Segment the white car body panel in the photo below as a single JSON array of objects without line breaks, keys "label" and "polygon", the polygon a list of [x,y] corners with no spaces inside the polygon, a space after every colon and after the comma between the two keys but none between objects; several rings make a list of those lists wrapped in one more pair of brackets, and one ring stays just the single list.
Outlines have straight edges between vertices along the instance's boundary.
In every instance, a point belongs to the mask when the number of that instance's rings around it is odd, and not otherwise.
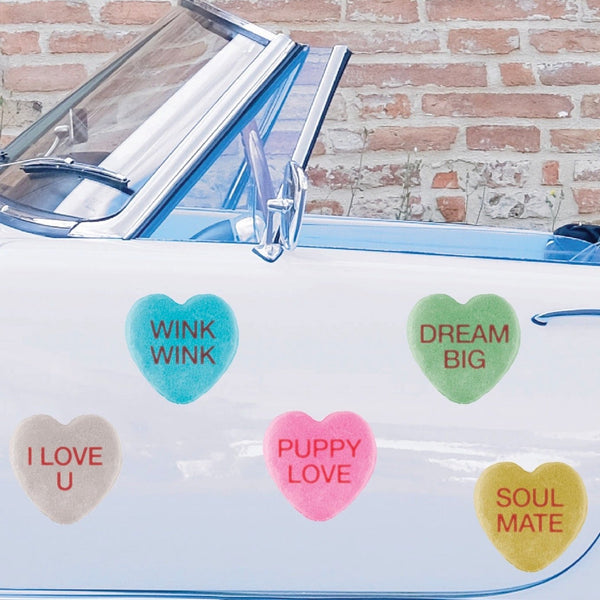
[{"label": "white car body panel", "polygon": [[[598,318],[589,317],[557,319],[544,328],[530,323],[533,314],[557,309],[600,305],[597,267],[389,253],[300,248],[272,264],[259,260],[246,245],[134,241],[56,240],[33,237],[0,245],[2,418],[0,434],[6,444],[23,418],[46,413],[63,423],[83,414],[101,415],[115,427],[123,446],[123,468],[114,488],[91,513],[75,525],[59,526],[43,515],[25,495],[14,476],[5,451],[1,466],[5,544],[0,576],[2,587],[31,589],[262,590],[416,593],[482,591],[526,586],[552,576],[576,561],[600,532],[599,451],[596,356]],[[511,566],[489,542],[478,522],[473,503],[474,482],[488,465],[511,460],[532,471],[541,463],[557,461],[571,465],[584,478],[590,509],[582,531],[561,557],[540,573],[524,573]],[[346,510],[326,523],[311,522],[292,508],[269,476],[261,453],[266,426],[278,415],[299,409],[319,420],[336,411],[355,411],[371,425],[378,447],[377,465],[369,484]],[[124,331],[126,316],[136,300],[160,292],[181,303],[198,294],[215,294],[227,302],[237,317],[240,344],[232,365],[212,389],[185,407],[168,402],[144,379],[128,352]],[[521,346],[513,366],[493,389],[471,405],[458,405],[441,396],[421,371],[408,348],[407,316],[419,299],[442,292],[463,303],[478,294],[498,294],[515,308],[521,329]],[[540,592],[543,598],[569,581],[569,598],[589,598],[595,547],[582,563]]]},{"label": "white car body panel", "polygon": [[[596,597],[600,503],[597,347],[600,310],[600,227],[569,225],[550,233],[435,223],[377,221],[303,214],[307,195],[306,165],[350,53],[344,46],[316,50],[271,33],[198,0],[184,0],[115,60],[0,151],[0,478],[2,482],[0,598],[147,598],[237,600],[442,600],[498,596],[550,600]],[[453,379],[443,363],[423,338],[423,327],[447,327],[450,313],[456,332],[499,321],[503,334],[485,348],[489,369]],[[153,345],[161,336],[152,319],[165,322],[162,345],[173,344],[166,327],[196,328],[194,349],[214,323],[216,360],[203,365],[204,346],[188,365],[159,365]],[[292,465],[278,461],[276,431],[316,446],[329,440],[332,464],[307,465],[324,478],[293,489]],[[539,509],[567,506],[563,512],[531,514],[547,524],[542,538],[511,521],[501,536],[500,511],[508,488]],[[333,462],[334,443],[354,442],[350,464]],[[545,486],[545,503],[536,503],[535,488]],[[503,468],[513,478],[493,480]]]}]

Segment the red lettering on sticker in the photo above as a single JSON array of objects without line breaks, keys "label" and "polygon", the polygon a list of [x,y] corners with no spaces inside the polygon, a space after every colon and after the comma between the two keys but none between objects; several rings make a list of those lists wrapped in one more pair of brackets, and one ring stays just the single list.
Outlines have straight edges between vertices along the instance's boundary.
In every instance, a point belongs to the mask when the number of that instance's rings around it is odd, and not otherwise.
[{"label": "red lettering on sticker", "polygon": [[484,351],[476,349],[469,352],[465,350],[444,350],[444,368],[447,369],[465,368],[480,369],[485,368],[486,364]]},{"label": "red lettering on sticker", "polygon": [[506,507],[510,506],[511,502],[510,495],[510,489],[506,488],[501,488],[497,491],[497,495],[501,500],[502,498],[503,502],[498,501],[496,502],[498,506],[502,507]]},{"label": "red lettering on sticker", "polygon": [[349,464],[338,465],[337,473],[338,477],[337,482],[343,484],[351,484],[350,476],[350,472],[349,472],[351,465]]},{"label": "red lettering on sticker", "polygon": [[103,466],[102,457],[102,453],[103,447],[89,447],[89,466]]},{"label": "red lettering on sticker", "polygon": [[57,472],[57,486],[59,490],[63,491],[67,491],[73,488],[73,473],[71,472],[68,473],[68,482],[66,486],[62,483],[61,472]]},{"label": "red lettering on sticker", "polygon": [[362,441],[360,438],[355,441],[348,439],[335,438],[331,439],[318,438],[314,439],[306,439],[302,440],[298,439],[280,438],[278,441],[278,456],[281,458],[284,452],[291,452],[299,458],[305,458],[312,457],[317,458],[322,455],[326,455],[333,459],[338,453],[349,452],[352,458],[356,458],[358,448]]},{"label": "red lettering on sticker", "polygon": [[505,516],[501,512],[497,516],[497,532],[502,532],[523,533],[525,530],[533,533],[542,533],[545,531],[552,533],[562,533],[562,514],[552,513],[526,513],[519,517],[516,513],[512,513],[507,523]]},{"label": "red lettering on sticker", "polygon": [[562,520],[559,519],[564,515],[560,514],[550,514],[550,527],[549,531],[552,533],[562,533],[563,529],[557,527],[562,526]]},{"label": "red lettering on sticker", "polygon": [[172,363],[176,365],[180,364],[184,365],[189,363],[205,365],[205,361],[215,365],[216,363],[211,353],[215,347],[213,346],[205,350],[204,346],[170,346],[168,351],[165,346],[161,346],[157,349],[152,345],[150,349],[152,356],[153,362],[156,366],[160,364],[169,365]]},{"label": "red lettering on sticker", "polygon": [[[436,329],[434,326],[427,324],[421,324],[421,337],[420,339],[421,343],[433,343],[436,339]],[[426,335],[427,332],[427,337]]]},{"label": "red lettering on sticker", "polygon": [[529,489],[521,487],[512,491],[508,488],[501,488],[497,490],[497,497],[503,501],[497,501],[496,504],[501,507],[507,507],[514,505],[520,508],[524,508],[532,505],[538,508],[550,506],[553,507],[564,507],[564,504],[557,502],[555,488],[545,488],[541,489],[537,488]]},{"label": "red lettering on sticker", "polygon": [[[211,320],[207,325],[203,320],[190,322],[186,320],[179,321],[177,320],[170,320],[168,326],[164,320],[160,320],[157,326],[154,320],[151,320],[150,323],[154,339],[163,338],[169,340],[172,335],[174,339],[184,339],[188,337],[195,339],[204,339],[206,334],[215,340],[216,337],[211,329],[215,320]],[[200,331],[197,330],[199,325]]]},{"label": "red lettering on sticker", "polygon": [[505,532],[516,531],[517,525],[517,515],[514,513],[512,514],[508,523],[506,523],[505,519],[503,514],[499,513],[498,516],[497,527],[497,531],[501,533],[501,528],[503,528]]},{"label": "red lettering on sticker", "polygon": [[204,347],[201,347],[201,364],[204,364],[205,359],[208,358],[212,364],[216,364],[211,354],[211,352],[214,348],[214,346],[212,346],[206,351],[205,352]]},{"label": "red lettering on sticker", "polygon": [[[54,453],[54,459],[57,464],[62,466],[66,466],[71,462],[72,458],[72,454],[69,448],[63,446],[56,449]],[[63,457],[61,460],[61,452]]]},{"label": "red lettering on sticker", "polygon": [[312,484],[322,481],[327,484],[336,483],[352,483],[350,477],[350,464],[336,464],[328,466],[321,464],[310,463],[301,467],[297,465],[288,465],[288,482],[295,484],[305,483]]},{"label": "red lettering on sticker", "polygon": [[205,326],[204,321],[201,321],[201,338],[204,339],[204,334],[207,333],[214,339],[216,337],[210,328],[214,324],[214,320],[212,320],[206,325]]},{"label": "red lettering on sticker", "polygon": [[46,461],[45,452],[45,447],[42,447],[41,450],[41,465],[46,466],[50,466],[54,464],[53,462],[48,462]]},{"label": "red lettering on sticker", "polygon": [[278,456],[281,457],[284,451],[288,451],[292,449],[293,445],[293,444],[292,440],[288,439],[279,439],[278,444]]},{"label": "red lettering on sticker", "polygon": [[[71,447],[61,446],[52,451],[43,446],[39,450],[39,465],[44,466],[67,466],[71,464],[75,464],[79,466],[87,465],[92,466],[103,466],[102,456],[103,448],[102,446],[78,448],[74,446]],[[32,447],[28,447],[28,466],[34,465],[34,452]]]},{"label": "red lettering on sticker", "polygon": [[507,324],[498,327],[492,323],[487,328],[480,324],[473,325],[464,323],[454,325],[452,324],[440,324],[436,325],[428,324],[420,324],[420,342],[424,344],[428,344],[436,342],[441,343],[472,344],[477,342],[489,344],[496,343],[509,343],[509,325]]}]

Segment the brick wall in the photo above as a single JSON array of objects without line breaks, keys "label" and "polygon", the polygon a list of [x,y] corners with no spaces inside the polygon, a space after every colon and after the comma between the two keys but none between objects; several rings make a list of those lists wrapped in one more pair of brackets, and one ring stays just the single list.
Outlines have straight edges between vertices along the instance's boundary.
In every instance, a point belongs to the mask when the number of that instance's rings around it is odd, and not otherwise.
[{"label": "brick wall", "polygon": [[[549,229],[563,222],[600,220],[600,0],[219,0],[219,5],[274,30],[287,32],[296,40],[317,45],[345,43],[355,52],[311,161],[311,212],[472,223]],[[0,56],[2,71],[3,133],[6,140],[81,81],[174,3],[169,0],[2,0],[0,7]]]}]

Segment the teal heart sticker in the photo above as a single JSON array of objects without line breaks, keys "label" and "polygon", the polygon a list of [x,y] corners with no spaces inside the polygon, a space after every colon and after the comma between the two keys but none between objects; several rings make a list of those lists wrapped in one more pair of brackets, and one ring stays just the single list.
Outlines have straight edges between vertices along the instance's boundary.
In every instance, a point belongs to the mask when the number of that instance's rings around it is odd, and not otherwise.
[{"label": "teal heart sticker", "polygon": [[126,323],[126,339],[131,355],[141,372],[155,389],[168,400],[177,404],[186,404],[195,400],[208,391],[223,375],[234,358],[238,344],[238,328],[234,313],[225,301],[215,295],[200,295],[192,297],[182,306],[165,295],[157,294],[147,296],[137,301],[129,312]]},{"label": "teal heart sticker", "polygon": [[472,403],[491,390],[507,372],[517,355],[520,342],[520,329],[517,316],[511,305],[499,296],[491,294],[476,296],[463,305],[445,294],[430,295],[418,302],[409,315],[407,332],[409,345],[415,359],[432,384],[445,396],[452,401],[461,404]]}]

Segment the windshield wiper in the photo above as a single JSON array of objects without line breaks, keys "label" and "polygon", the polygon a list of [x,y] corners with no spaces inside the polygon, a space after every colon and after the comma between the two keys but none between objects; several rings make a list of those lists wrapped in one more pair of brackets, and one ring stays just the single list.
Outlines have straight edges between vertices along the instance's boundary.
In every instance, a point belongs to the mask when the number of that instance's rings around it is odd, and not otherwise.
[{"label": "windshield wiper", "polygon": [[93,180],[115,188],[130,195],[135,192],[129,186],[130,180],[122,175],[99,166],[78,162],[71,158],[47,157],[19,161],[20,167],[26,174],[46,174],[54,172],[66,172],[75,174],[83,178]]}]

